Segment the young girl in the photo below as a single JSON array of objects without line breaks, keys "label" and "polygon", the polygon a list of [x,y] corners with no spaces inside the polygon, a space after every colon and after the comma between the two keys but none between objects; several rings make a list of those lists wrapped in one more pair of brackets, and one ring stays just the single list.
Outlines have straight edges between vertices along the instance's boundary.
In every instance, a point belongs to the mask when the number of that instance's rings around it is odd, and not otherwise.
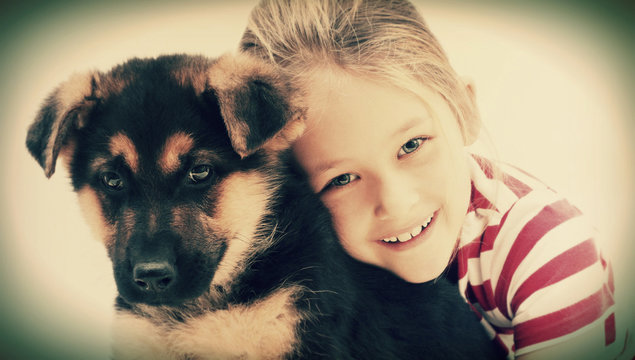
[{"label": "young girl", "polygon": [[428,282],[454,266],[462,295],[481,315],[484,326],[510,358],[597,358],[613,358],[621,352],[625,341],[617,336],[611,270],[594,243],[594,231],[587,217],[554,191],[520,170],[469,153],[466,147],[476,141],[481,127],[471,86],[456,75],[441,47],[412,4],[405,0],[314,0],[310,1],[264,0],[252,11],[241,45],[243,50],[277,64],[298,89],[298,97],[307,107],[308,130],[293,148],[313,187],[330,210],[342,244],[354,258],[386,268],[409,282]]}]

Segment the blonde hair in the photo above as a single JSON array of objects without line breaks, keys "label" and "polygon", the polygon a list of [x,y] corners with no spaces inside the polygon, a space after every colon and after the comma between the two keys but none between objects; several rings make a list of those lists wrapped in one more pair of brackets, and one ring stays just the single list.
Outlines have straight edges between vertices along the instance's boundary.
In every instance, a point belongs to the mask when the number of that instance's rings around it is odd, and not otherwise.
[{"label": "blonde hair", "polygon": [[443,49],[415,7],[407,0],[262,0],[251,12],[241,43],[241,50],[253,54],[278,66],[300,91],[308,85],[306,81],[315,69],[335,66],[357,76],[372,78],[392,85],[420,96],[417,90],[422,85],[434,90],[445,99],[456,117],[465,138],[470,127],[465,125],[468,121],[479,122],[478,112],[466,87],[451,66]]}]

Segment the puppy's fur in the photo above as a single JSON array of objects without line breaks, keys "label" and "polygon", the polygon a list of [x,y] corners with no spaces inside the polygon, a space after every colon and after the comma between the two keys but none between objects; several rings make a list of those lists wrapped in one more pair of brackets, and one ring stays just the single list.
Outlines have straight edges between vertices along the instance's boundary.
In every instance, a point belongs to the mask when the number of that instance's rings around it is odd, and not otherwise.
[{"label": "puppy's fur", "polygon": [[72,77],[52,92],[28,132],[27,147],[49,177],[54,173],[58,154],[66,160],[74,187],[87,218],[106,247],[112,262],[118,291],[113,353],[115,359],[272,359],[276,358],[375,359],[432,359],[495,358],[495,349],[474,314],[458,294],[457,286],[444,278],[426,284],[408,284],[386,271],[355,261],[346,254],[334,235],[328,213],[310,189],[305,176],[290,155],[289,145],[303,130],[301,115],[289,102],[290,90],[271,68],[243,55],[208,59],[204,57],[177,55],[128,61],[106,73],[90,72]]}]

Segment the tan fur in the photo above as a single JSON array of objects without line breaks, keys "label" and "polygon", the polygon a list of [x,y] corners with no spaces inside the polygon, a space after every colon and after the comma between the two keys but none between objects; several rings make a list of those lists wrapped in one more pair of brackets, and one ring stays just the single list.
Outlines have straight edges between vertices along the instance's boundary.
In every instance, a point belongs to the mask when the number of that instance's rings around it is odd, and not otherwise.
[{"label": "tan fur", "polygon": [[111,97],[111,96],[120,94],[123,90],[130,82],[134,80],[135,74],[128,74],[120,73],[115,76],[102,76],[104,75],[96,72],[94,79],[97,85],[95,89],[95,96],[99,98],[105,99]]},{"label": "tan fur", "polygon": [[93,234],[105,244],[107,248],[111,247],[113,242],[115,230],[112,226],[108,225],[104,220],[102,211],[101,202],[98,195],[90,186],[86,185],[77,192],[80,207],[89,226],[93,232]]},{"label": "tan fur", "polygon": [[301,290],[296,287],[280,289],[266,298],[249,305],[240,305],[232,306],[228,309],[208,313],[199,318],[191,320],[173,334],[174,346],[177,351],[191,353],[196,359],[279,359],[293,351],[297,341],[296,327],[302,317],[293,304],[296,295]]},{"label": "tan fur", "polygon": [[290,147],[294,141],[298,139],[304,132],[306,128],[306,124],[303,117],[299,116],[294,120],[289,122],[274,136],[263,145],[263,149],[270,153],[275,154]]},{"label": "tan fur", "polygon": [[110,151],[113,156],[123,156],[125,161],[133,172],[138,172],[139,166],[139,156],[135,146],[131,139],[123,133],[118,133],[110,139],[109,148]]},{"label": "tan fur", "polygon": [[90,168],[91,172],[96,173],[100,172],[101,170],[108,161],[108,159],[104,157],[97,157],[91,161]]},{"label": "tan fur", "polygon": [[182,68],[178,68],[173,70],[171,75],[177,82],[177,83],[183,87],[192,86],[197,93],[201,93],[206,90],[207,84],[207,79],[205,74],[200,75],[196,72],[192,72],[190,68],[186,67]]},{"label": "tan fur", "polygon": [[148,216],[148,228],[147,232],[151,234],[155,232],[157,228],[157,214],[153,211],[151,211]]},{"label": "tan fur", "polygon": [[165,175],[178,170],[180,163],[180,156],[188,153],[194,147],[194,141],[191,135],[181,132],[177,132],[168,138],[165,143],[158,161],[158,166]]},{"label": "tan fur", "polygon": [[255,244],[253,239],[258,226],[268,210],[267,206],[273,190],[267,182],[264,174],[255,170],[249,172],[237,172],[230,175],[221,183],[219,187],[216,212],[211,218],[205,219],[205,223],[209,223],[215,233],[228,234],[228,246],[223,258],[219,265],[212,282],[216,285],[222,285],[233,278],[233,273],[244,266],[245,254],[264,244]]},{"label": "tan fur", "polygon": [[217,91],[230,91],[242,87],[250,78],[254,78],[258,76],[262,76],[266,78],[275,78],[275,73],[273,67],[261,61],[249,56],[245,55],[238,56],[224,55],[208,70],[208,79],[209,85]]},{"label": "tan fur", "polygon": [[56,98],[59,109],[63,109],[68,110],[74,108],[79,103],[83,102],[85,97],[90,95],[92,91],[92,82],[95,74],[96,73],[92,71],[74,74],[65,82],[59,86]]},{"label": "tan fur", "polygon": [[[116,224],[119,230],[118,239],[119,243],[127,242],[131,238],[136,226],[137,222],[137,213],[130,208],[125,208],[121,216],[117,219]],[[122,251],[124,250],[124,246],[119,246],[119,250]]]},{"label": "tan fur", "polygon": [[225,309],[205,313],[199,317],[187,319],[186,323],[177,323],[167,320],[163,323],[153,321],[128,313],[118,313],[114,322],[114,359],[152,359],[169,360],[195,359],[199,360],[214,359],[279,359],[293,351],[297,343],[297,325],[304,315],[298,312],[293,303],[296,297],[302,289],[298,287],[282,288],[263,299],[248,305],[233,305]]},{"label": "tan fur", "polygon": [[53,154],[58,140],[59,131],[62,123],[71,111],[79,107],[83,102],[85,97],[91,94],[92,90],[92,80],[95,72],[73,74],[69,79],[61,84],[57,89],[55,95],[57,115],[51,127],[51,133],[44,153],[47,155],[44,167],[46,176],[49,177],[53,174],[55,167],[55,163],[56,158]]},{"label": "tan fur", "polygon": [[170,351],[166,343],[166,334],[165,330],[148,320],[127,312],[117,312],[113,322],[112,335],[113,333],[113,359],[164,360],[178,360],[185,359],[185,357],[179,357]]},{"label": "tan fur", "polygon": [[186,223],[185,219],[188,212],[187,208],[183,206],[176,206],[171,209],[172,214],[171,225],[174,229],[181,229],[185,227]]}]

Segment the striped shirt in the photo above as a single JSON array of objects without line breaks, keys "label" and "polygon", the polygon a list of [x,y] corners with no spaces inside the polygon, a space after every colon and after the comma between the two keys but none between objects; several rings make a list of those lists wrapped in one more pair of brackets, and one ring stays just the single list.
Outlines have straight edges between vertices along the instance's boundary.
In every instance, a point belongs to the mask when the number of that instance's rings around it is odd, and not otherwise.
[{"label": "striped shirt", "polygon": [[493,171],[493,163],[474,154],[470,159],[472,186],[471,203],[461,232],[456,260],[460,292],[481,317],[481,321],[494,341],[500,345],[509,359],[568,339],[594,326],[603,326],[606,346],[617,348],[615,328],[614,291],[611,267],[603,258],[595,242],[596,233],[588,218],[561,196],[531,176],[512,166],[497,163],[497,171]]}]

